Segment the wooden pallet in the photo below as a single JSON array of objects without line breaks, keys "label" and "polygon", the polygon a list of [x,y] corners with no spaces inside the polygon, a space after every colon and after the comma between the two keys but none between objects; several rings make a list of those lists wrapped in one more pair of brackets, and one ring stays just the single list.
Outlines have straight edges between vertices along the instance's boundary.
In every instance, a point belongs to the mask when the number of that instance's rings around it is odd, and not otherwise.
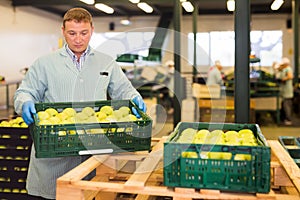
[{"label": "wooden pallet", "polygon": [[[203,189],[199,190],[188,188],[171,188],[162,185],[163,179],[163,168],[162,164],[163,156],[163,144],[166,138],[154,138],[152,141],[156,143],[150,153],[146,152],[139,152],[126,154],[110,155],[97,155],[90,158],[80,165],[59,178],[57,181],[57,200],[80,200],[84,199],[91,200],[95,198],[95,200],[122,199],[119,194],[132,194],[130,198],[125,198],[138,200],[155,199],[158,197],[171,197],[175,200],[210,199],[241,199],[245,200],[262,199],[295,200],[299,199],[300,189],[300,171],[297,165],[293,161],[278,141],[268,141],[271,147],[272,151],[271,171],[272,177],[272,188],[269,194],[265,194],[255,193],[257,194],[244,193],[224,192],[216,190]],[[84,180],[84,178],[96,168],[96,176],[91,180]]]}]

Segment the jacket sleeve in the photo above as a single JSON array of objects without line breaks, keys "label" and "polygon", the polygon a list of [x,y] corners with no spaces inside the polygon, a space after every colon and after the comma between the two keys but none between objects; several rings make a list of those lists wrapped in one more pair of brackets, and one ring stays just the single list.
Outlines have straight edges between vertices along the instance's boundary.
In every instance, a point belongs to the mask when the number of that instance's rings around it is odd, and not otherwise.
[{"label": "jacket sleeve", "polygon": [[42,96],[43,92],[45,89],[43,82],[40,81],[43,80],[43,75],[37,66],[39,65],[39,61],[36,61],[29,69],[26,74],[19,87],[16,91],[14,95],[14,108],[16,113],[20,115],[22,114],[22,107],[24,102],[29,101],[37,102],[41,101]]},{"label": "jacket sleeve", "polygon": [[137,96],[141,96],[139,93],[133,86],[124,73],[119,65],[115,62],[114,62],[112,66],[112,74],[108,89],[108,92],[111,98],[114,99],[132,99]]}]

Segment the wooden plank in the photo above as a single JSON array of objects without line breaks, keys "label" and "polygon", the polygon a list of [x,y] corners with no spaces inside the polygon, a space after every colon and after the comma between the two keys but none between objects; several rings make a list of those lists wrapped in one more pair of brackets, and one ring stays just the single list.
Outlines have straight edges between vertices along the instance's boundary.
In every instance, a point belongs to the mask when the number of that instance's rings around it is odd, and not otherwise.
[{"label": "wooden plank", "polygon": [[268,194],[257,193],[256,195],[257,199],[269,200],[276,199],[275,193],[271,190]]},{"label": "wooden plank", "polygon": [[272,153],[276,155],[276,156],[288,175],[291,180],[298,191],[300,194],[300,170],[296,163],[294,161],[290,156],[289,154],[282,146],[277,140],[268,140],[268,144],[269,144],[272,150]]},{"label": "wooden plank", "polygon": [[134,173],[124,185],[128,187],[144,187],[147,180],[156,167],[160,160],[162,159],[163,155],[163,144],[166,139],[166,136],[163,140],[162,138],[157,145],[153,147],[153,148],[149,155],[140,165]]},{"label": "wooden plank", "polygon": [[[175,188],[175,192],[178,194],[191,194],[195,193],[195,189],[191,188]],[[174,197],[173,200],[192,200],[192,198],[190,197],[184,198],[186,197]]]},{"label": "wooden plank", "polygon": [[97,156],[93,156],[88,159],[75,168],[71,170],[64,175],[57,179],[59,180],[56,181],[67,181],[71,182],[74,181],[78,181],[85,177],[87,175],[96,168],[99,164],[99,163],[103,163],[105,160],[109,158],[109,155],[95,155]]},{"label": "wooden plank", "polygon": [[284,168],[282,167],[278,167],[274,169],[274,186],[293,186],[293,184],[287,174]]},{"label": "wooden plank", "polygon": [[[84,199],[87,200],[93,200],[94,196],[95,198],[99,192],[100,191],[86,190],[84,192]],[[105,177],[100,177],[96,176],[90,181],[106,181],[104,180],[109,178]]]},{"label": "wooden plank", "polygon": [[69,185],[62,185],[61,182],[58,182],[57,185],[56,196],[56,200],[80,200],[84,199],[84,191],[79,188],[71,188],[67,186]]},{"label": "wooden plank", "polygon": [[[110,155],[103,155],[99,156],[95,156],[91,157],[84,162],[80,164],[80,165],[66,173],[66,174],[62,176],[57,179],[56,196],[57,200],[80,200],[84,198],[84,194],[83,190],[79,188],[75,189],[70,187],[70,183],[74,182],[79,181],[86,176],[92,171],[101,163],[105,161],[109,156]],[[65,195],[68,194],[68,196]]]}]

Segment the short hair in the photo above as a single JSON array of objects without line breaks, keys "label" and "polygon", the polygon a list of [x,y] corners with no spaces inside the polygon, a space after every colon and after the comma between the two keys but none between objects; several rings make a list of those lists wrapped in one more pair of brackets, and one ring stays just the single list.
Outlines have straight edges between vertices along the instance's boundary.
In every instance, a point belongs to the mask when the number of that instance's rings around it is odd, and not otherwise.
[{"label": "short hair", "polygon": [[63,18],[63,27],[65,27],[65,23],[66,21],[70,21],[75,20],[76,22],[80,22],[85,21],[83,22],[88,22],[92,25],[91,26],[93,25],[92,20],[92,14],[91,16],[90,12],[83,8],[79,8],[80,7],[76,8],[72,8],[66,12]]}]

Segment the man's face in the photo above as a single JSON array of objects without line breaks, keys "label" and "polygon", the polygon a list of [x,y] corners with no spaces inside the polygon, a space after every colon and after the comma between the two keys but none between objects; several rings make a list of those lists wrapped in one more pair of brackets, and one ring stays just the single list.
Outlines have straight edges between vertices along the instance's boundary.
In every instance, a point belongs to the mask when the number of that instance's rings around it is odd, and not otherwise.
[{"label": "man's face", "polygon": [[86,49],[88,45],[92,35],[94,29],[89,22],[83,22],[85,21],[78,22],[74,20],[70,21],[66,21],[65,23],[65,27],[62,27],[62,31],[66,41],[69,47],[74,53],[75,55],[80,56]]}]

